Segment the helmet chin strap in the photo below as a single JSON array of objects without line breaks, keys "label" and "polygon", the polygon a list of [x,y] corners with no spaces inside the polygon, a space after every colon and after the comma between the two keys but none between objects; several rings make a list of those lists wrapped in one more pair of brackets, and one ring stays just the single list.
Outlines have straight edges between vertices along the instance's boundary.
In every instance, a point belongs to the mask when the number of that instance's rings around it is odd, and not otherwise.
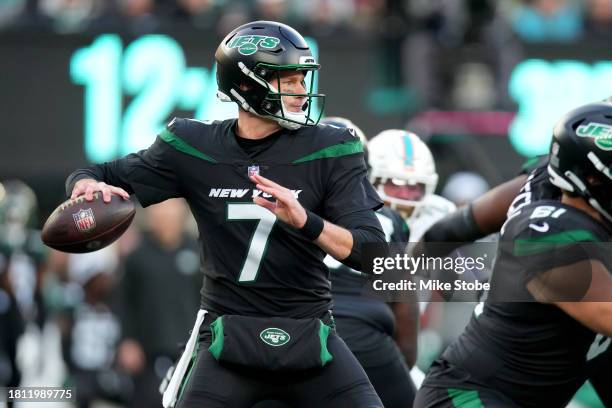
[{"label": "helmet chin strap", "polygon": [[282,127],[292,130],[297,129],[304,125],[299,123],[291,122],[293,121],[306,123],[307,119],[305,112],[296,113],[298,112],[292,112],[287,109],[284,103],[281,98],[282,112],[278,110],[277,115],[286,117],[292,120],[289,121],[272,116],[267,116],[270,118],[277,121]]},{"label": "helmet chin strap", "polygon": [[[291,122],[271,115],[262,115],[256,112],[250,105],[236,90],[232,88],[230,92],[236,100],[242,109],[255,115],[259,117],[272,120],[278,123],[282,127],[290,130],[294,130],[299,129],[302,125],[298,123]],[[293,117],[289,117],[291,120],[297,120]],[[228,101],[220,98],[219,99],[223,101]],[[230,101],[235,102],[231,98]]]}]

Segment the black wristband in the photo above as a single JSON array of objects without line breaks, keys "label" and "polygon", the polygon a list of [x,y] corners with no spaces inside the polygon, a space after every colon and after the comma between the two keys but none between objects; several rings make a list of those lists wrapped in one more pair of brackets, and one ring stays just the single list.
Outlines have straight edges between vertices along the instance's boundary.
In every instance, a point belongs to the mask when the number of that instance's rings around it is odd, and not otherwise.
[{"label": "black wristband", "polygon": [[323,230],[324,226],[324,220],[316,214],[306,209],[307,219],[303,227],[299,229],[303,236],[312,241],[316,240],[320,235]]}]

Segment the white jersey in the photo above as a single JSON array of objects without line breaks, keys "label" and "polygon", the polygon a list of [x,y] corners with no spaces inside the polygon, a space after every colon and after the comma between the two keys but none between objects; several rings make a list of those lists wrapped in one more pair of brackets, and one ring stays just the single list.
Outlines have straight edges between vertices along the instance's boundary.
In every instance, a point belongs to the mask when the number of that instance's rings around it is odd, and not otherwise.
[{"label": "white jersey", "polygon": [[408,246],[408,253],[411,253],[414,246],[423,236],[428,229],[435,223],[457,209],[454,203],[440,196],[433,194],[427,196],[420,202],[423,203],[419,206],[417,215],[414,217],[409,217],[407,221],[410,231],[410,242]]}]

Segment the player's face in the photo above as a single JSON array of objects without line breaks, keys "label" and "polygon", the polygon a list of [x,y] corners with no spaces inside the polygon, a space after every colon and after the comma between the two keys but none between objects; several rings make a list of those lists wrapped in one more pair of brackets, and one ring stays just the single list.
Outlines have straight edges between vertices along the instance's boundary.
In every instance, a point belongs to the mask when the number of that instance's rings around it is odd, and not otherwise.
[{"label": "player's face", "polygon": [[401,180],[388,180],[383,186],[383,190],[387,196],[403,200],[416,201],[420,201],[423,197],[425,193],[425,185],[421,183],[415,184],[410,184]]},{"label": "player's face", "polygon": [[379,179],[375,184],[381,195],[381,197],[385,197],[385,204],[390,206],[401,214],[402,217],[406,219],[411,216],[415,209],[415,205],[425,197],[425,185],[422,183],[411,184],[404,180],[398,179],[389,179],[385,183],[381,183]]},{"label": "player's face", "polygon": [[[305,76],[303,72],[297,71],[281,71],[279,74],[280,87],[279,91],[282,93],[295,94],[306,94]],[[306,96],[282,96],[282,101],[285,108],[292,112],[301,112],[306,101]],[[271,85],[277,86],[275,83]]]}]

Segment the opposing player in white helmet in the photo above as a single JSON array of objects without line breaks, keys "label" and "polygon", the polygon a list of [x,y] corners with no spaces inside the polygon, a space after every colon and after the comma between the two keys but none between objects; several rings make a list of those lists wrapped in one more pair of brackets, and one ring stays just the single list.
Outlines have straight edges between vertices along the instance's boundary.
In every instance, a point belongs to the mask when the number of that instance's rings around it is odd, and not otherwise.
[{"label": "opposing player in white helmet", "polygon": [[370,173],[370,180],[385,203],[402,214],[410,228],[410,242],[416,242],[431,225],[456,209],[453,203],[440,196],[434,194],[438,181],[438,176],[432,154],[426,144],[415,134],[406,130],[390,129],[381,132],[368,142]]}]

